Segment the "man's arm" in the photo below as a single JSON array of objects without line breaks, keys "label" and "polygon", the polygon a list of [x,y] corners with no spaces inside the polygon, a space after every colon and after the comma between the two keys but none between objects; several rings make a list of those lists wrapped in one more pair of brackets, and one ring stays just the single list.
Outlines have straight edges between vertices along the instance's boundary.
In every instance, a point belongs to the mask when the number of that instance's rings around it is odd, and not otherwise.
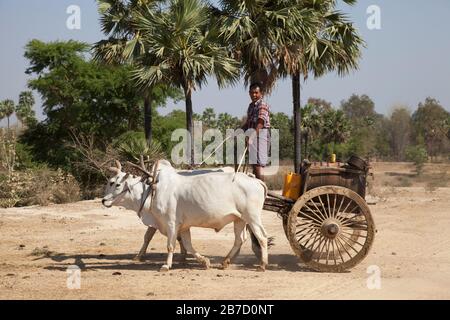
[{"label": "man's arm", "polygon": [[264,126],[264,120],[262,119],[258,119],[257,126],[255,129],[255,133],[251,136],[249,138],[249,142],[248,142],[250,145],[253,141],[259,134],[260,128],[261,130]]},{"label": "man's arm", "polygon": [[259,117],[258,121],[256,129],[255,129],[257,134],[259,134],[259,130],[263,128],[264,126],[264,120],[260,118]]}]

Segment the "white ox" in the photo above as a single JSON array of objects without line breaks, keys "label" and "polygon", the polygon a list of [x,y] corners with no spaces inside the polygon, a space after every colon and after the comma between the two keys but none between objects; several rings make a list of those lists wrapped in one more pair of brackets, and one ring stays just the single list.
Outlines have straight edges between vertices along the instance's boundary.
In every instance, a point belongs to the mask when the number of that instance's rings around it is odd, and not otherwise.
[{"label": "white ox", "polygon": [[[144,257],[151,241],[157,230],[154,226],[150,224],[153,220],[149,217],[143,207],[142,214],[139,214],[139,208],[133,205],[128,209],[136,211],[136,212],[143,223],[147,226],[147,230],[144,236],[144,240],[139,252],[133,259],[137,261],[144,261]],[[234,169],[231,167],[225,167],[221,168],[204,169],[188,170],[177,170],[178,174],[186,176],[189,175],[189,176],[209,173],[214,172],[228,172],[235,173]],[[111,171],[115,173],[114,177],[110,179],[109,185],[119,184],[121,183],[116,183],[117,181],[121,182],[124,177],[128,177],[125,173],[121,172],[122,168],[120,162],[116,162],[117,167],[110,168]],[[178,239],[180,246],[181,253],[184,259],[187,253],[182,243],[180,237]]]},{"label": "white ox", "polygon": [[168,254],[166,264],[161,267],[160,271],[166,271],[171,268],[174,249],[176,244],[177,235],[179,235],[186,250],[191,253],[208,269],[210,261],[201,255],[191,246],[190,227],[198,227],[213,228],[218,232],[227,224],[234,222],[235,243],[223,262],[223,267],[227,268],[232,259],[239,251],[242,244],[246,238],[245,228],[247,223],[259,245],[261,262],[258,270],[265,270],[268,261],[267,246],[267,236],[261,221],[261,214],[267,191],[265,184],[259,180],[241,173],[214,172],[206,174],[184,174],[175,170],[167,160],[159,160],[153,167],[153,175],[148,186],[141,178],[135,178],[117,169],[117,174],[111,178],[102,202],[105,206],[120,205],[137,212],[141,212],[144,224],[154,227],[168,237],[167,246]]}]

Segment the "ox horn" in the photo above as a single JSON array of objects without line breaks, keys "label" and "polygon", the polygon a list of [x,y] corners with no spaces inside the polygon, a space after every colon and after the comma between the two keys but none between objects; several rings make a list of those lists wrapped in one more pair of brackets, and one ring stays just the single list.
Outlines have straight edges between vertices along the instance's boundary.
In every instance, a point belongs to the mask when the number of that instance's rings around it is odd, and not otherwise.
[{"label": "ox horn", "polygon": [[145,174],[149,177],[152,177],[152,174],[151,174],[146,170],[140,166],[137,165],[128,161],[127,160],[127,164],[128,164],[139,170]]},{"label": "ox horn", "polygon": [[122,170],[122,166],[120,162],[117,160],[115,160],[115,164],[116,164],[118,170],[121,171]]}]

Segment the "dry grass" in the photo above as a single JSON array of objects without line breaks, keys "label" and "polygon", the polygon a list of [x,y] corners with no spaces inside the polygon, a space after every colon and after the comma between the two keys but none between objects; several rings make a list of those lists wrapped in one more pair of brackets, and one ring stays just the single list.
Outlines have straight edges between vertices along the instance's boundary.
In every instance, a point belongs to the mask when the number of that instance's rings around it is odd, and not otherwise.
[{"label": "dry grass", "polygon": [[418,178],[418,180],[424,183],[425,183],[425,189],[428,191],[434,191],[438,188],[443,187],[450,187],[450,174],[446,172],[440,172],[442,173],[434,174],[429,174],[426,176]]}]

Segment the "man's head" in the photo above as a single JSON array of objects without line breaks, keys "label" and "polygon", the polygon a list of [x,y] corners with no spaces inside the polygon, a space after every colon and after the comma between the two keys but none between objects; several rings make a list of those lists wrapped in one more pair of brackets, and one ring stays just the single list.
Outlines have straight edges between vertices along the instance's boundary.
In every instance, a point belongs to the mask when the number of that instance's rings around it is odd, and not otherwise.
[{"label": "man's head", "polygon": [[249,94],[252,101],[253,102],[255,102],[262,98],[263,94],[263,87],[262,83],[258,82],[257,82],[250,84]]}]

